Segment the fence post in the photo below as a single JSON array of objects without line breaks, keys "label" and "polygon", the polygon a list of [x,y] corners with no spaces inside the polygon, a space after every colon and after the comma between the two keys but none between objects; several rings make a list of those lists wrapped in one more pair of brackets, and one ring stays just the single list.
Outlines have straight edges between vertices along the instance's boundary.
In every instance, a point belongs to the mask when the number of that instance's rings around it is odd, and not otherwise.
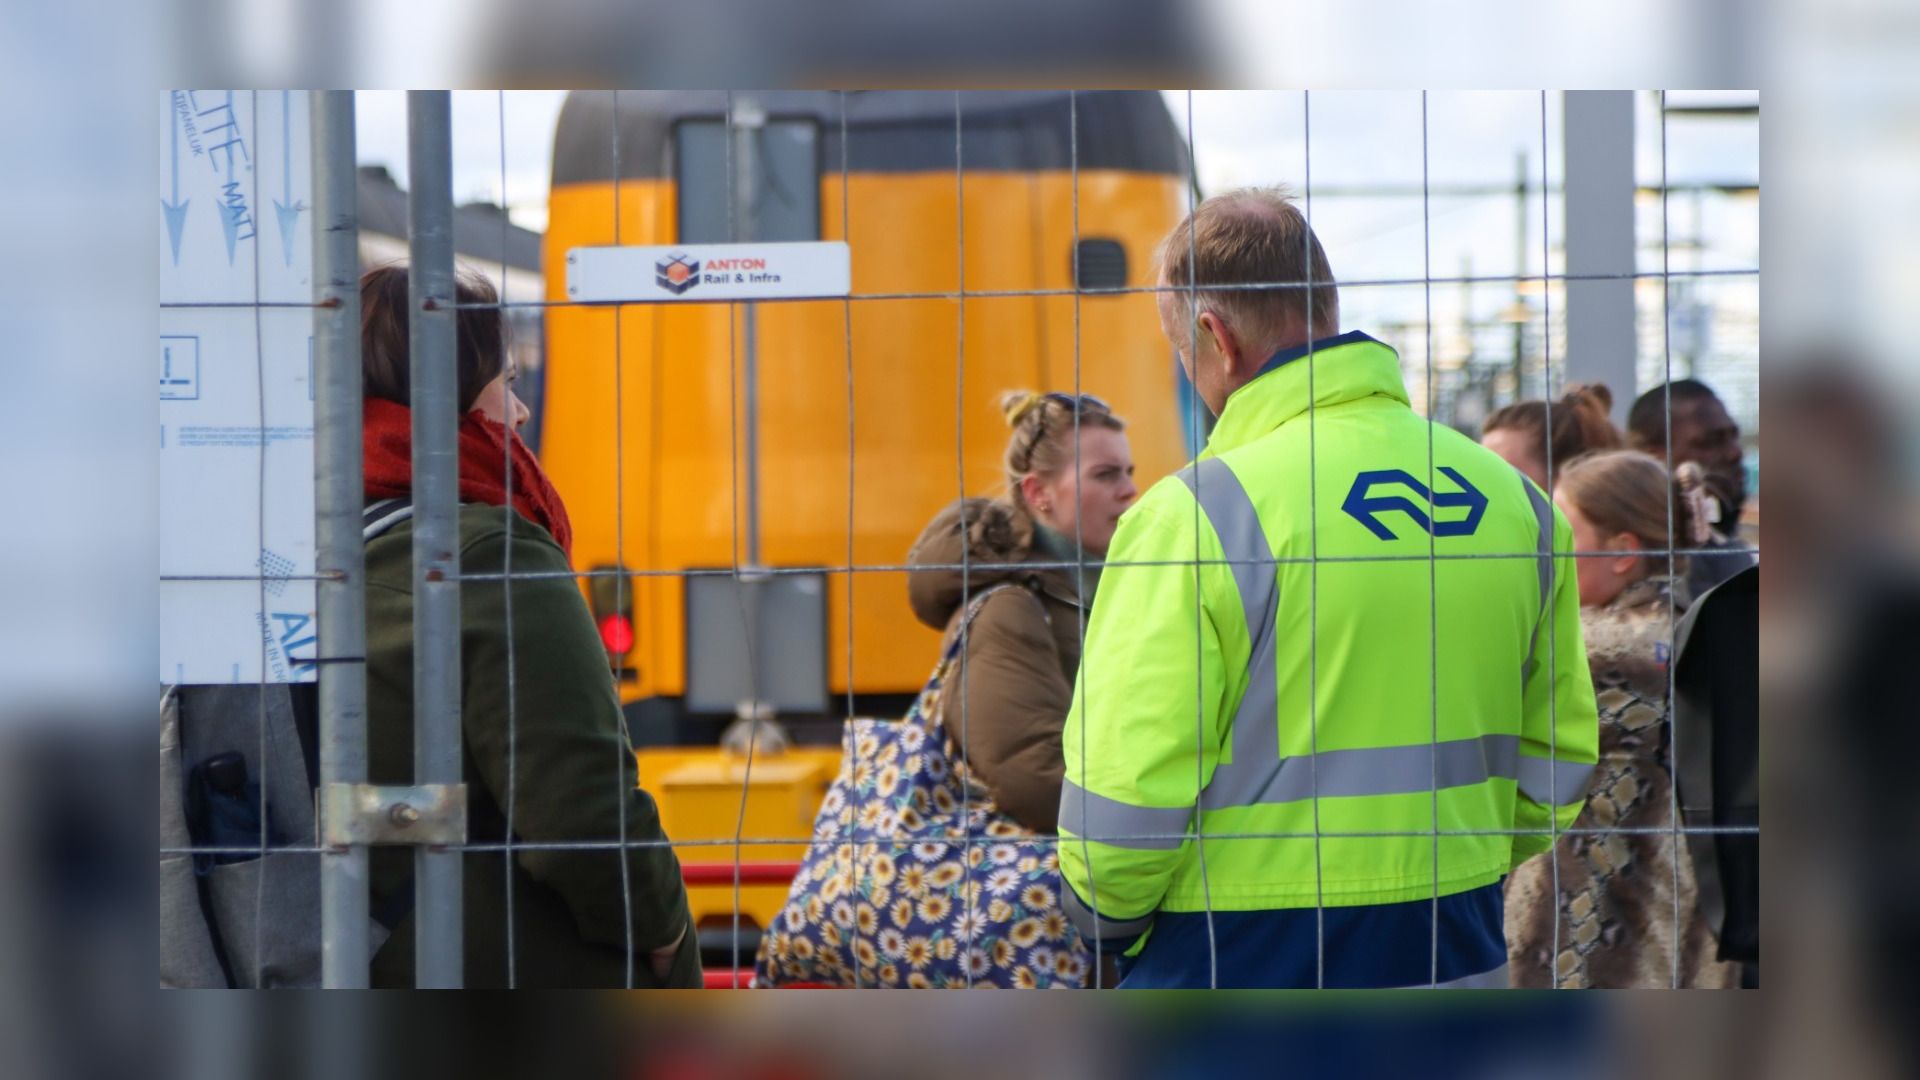
[{"label": "fence post", "polygon": [[[314,332],[317,616],[320,656],[328,659],[318,669],[320,715],[319,772],[323,792],[335,784],[358,784],[367,780],[366,727],[364,564],[360,521],[363,498],[362,461],[362,379],[359,327],[357,184],[354,97],[353,91],[315,91],[310,94],[314,213]],[[325,988],[367,988],[370,963],[368,849],[363,844],[323,852],[321,889],[322,977]]]},{"label": "fence post", "polygon": [[[1636,271],[1634,141],[1634,91],[1569,91],[1564,96],[1563,166],[1565,273],[1631,275]],[[1565,283],[1566,369],[1561,385],[1601,381],[1612,389],[1615,403],[1611,419],[1622,425],[1635,394],[1638,347],[1634,279],[1620,277],[1600,280],[1570,280]]]},{"label": "fence post", "polygon": [[[459,595],[456,323],[452,221],[450,94],[444,90],[408,92],[409,149],[409,335],[412,430],[414,610],[414,768],[416,785],[461,783],[460,599]],[[421,988],[457,988],[462,984],[463,928],[461,852],[422,846],[416,850],[416,985]]]}]

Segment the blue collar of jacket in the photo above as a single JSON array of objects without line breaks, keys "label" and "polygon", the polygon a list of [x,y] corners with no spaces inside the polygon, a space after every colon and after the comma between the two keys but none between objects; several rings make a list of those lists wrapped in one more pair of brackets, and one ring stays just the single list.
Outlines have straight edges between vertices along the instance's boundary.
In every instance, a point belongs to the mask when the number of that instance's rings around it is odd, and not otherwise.
[{"label": "blue collar of jacket", "polygon": [[[1252,379],[1230,395],[1201,458],[1215,456],[1255,440],[1305,412],[1370,397],[1382,397],[1408,406],[1410,402],[1395,350],[1362,332],[1355,331],[1275,353]],[[1312,354],[1311,363],[1295,363]]]}]

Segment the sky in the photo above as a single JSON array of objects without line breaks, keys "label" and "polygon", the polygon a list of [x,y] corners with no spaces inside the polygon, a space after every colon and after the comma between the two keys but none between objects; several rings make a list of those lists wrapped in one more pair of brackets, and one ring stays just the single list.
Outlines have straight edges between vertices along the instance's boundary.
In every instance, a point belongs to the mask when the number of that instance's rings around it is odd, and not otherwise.
[{"label": "sky", "polygon": [[[1167,91],[1163,95],[1178,127],[1189,135],[1202,192],[1277,182],[1312,194],[1309,213],[1342,281],[1537,274],[1543,265],[1561,271],[1559,196],[1539,204],[1543,156],[1549,189],[1561,184],[1561,103],[1558,94],[1533,91]],[[543,231],[554,128],[566,91],[454,91],[452,98],[455,199],[503,203],[517,224]],[[1659,184],[1663,163],[1670,183],[1758,183],[1759,123],[1753,118],[1669,116],[1663,130],[1657,95],[1636,94],[1635,173],[1642,186]],[[1641,271],[1659,271],[1665,253],[1674,269],[1745,269],[1759,266],[1758,200],[1675,194],[1663,223],[1657,199],[1642,198],[1637,221]],[[1422,327],[1430,305],[1437,328],[1492,320],[1531,290],[1527,303],[1563,307],[1562,299],[1539,300],[1537,287],[1424,288],[1418,284],[1343,291],[1343,311],[1350,325]],[[1737,418],[1757,422],[1757,379],[1750,356],[1757,352],[1758,278],[1698,279],[1683,286],[1681,300],[1714,309],[1708,348],[1728,352]],[[385,166],[406,185],[405,93],[362,90],[357,97],[360,161]],[[1660,303],[1657,282],[1650,298],[1641,290],[1641,382],[1652,380],[1667,362],[1657,316],[1646,325]],[[1672,94],[1673,104],[1752,104],[1757,94]],[[1433,343],[1436,364],[1470,350],[1465,333]],[[1530,189],[1523,233],[1512,187],[1524,169]],[[1424,363],[1424,335],[1395,342],[1411,365]],[[1360,186],[1390,194],[1344,195]]]},{"label": "sky", "polygon": [[[567,91],[455,91],[452,96],[456,198],[500,201],[503,173],[506,201],[519,224],[543,229],[552,133]],[[1190,108],[1197,139],[1196,168],[1203,190],[1277,181],[1305,185],[1306,95],[1295,91],[1168,91],[1163,93],[1177,125],[1185,132]],[[1311,94],[1314,186],[1371,183],[1420,183],[1422,95],[1404,91],[1325,91]],[[1517,154],[1525,152],[1537,171],[1541,139],[1541,95],[1531,91],[1436,91],[1427,95],[1427,171],[1436,188],[1452,183],[1511,183]],[[1758,178],[1758,130],[1751,122],[1670,121],[1668,170],[1673,181]],[[385,165],[404,185],[406,174],[405,92],[361,90],[356,97],[361,163]],[[1660,172],[1656,99],[1640,95],[1637,170],[1642,183],[1657,182]],[[1559,154],[1558,102],[1549,94],[1546,138],[1550,157]],[[1694,95],[1686,101],[1753,100],[1752,95]]]}]

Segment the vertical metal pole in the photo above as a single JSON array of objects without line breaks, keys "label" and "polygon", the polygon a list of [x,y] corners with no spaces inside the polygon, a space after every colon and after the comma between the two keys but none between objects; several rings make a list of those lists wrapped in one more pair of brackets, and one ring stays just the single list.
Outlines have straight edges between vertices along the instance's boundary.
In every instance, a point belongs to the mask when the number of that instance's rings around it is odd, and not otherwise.
[{"label": "vertical metal pole", "polygon": [[1521,150],[1516,153],[1516,176],[1514,189],[1516,220],[1516,240],[1513,291],[1512,357],[1513,401],[1525,399],[1524,384],[1524,339],[1527,320],[1525,316],[1525,281],[1519,280],[1525,276],[1529,252],[1529,216],[1527,202],[1529,167],[1526,151]]},{"label": "vertical metal pole", "polygon": [[[745,474],[745,564],[758,568],[761,564],[760,494],[757,357],[757,311],[754,302],[744,303],[743,364],[743,470]],[[759,239],[757,216],[757,141],[765,122],[765,113],[751,97],[741,97],[734,109],[736,223],[739,234],[731,238],[736,242],[751,242]]]},{"label": "vertical metal pole", "polygon": [[[310,96],[314,213],[314,335],[317,612],[320,656],[330,662],[319,664],[319,773],[323,792],[334,784],[355,784],[367,781],[364,576],[361,514],[364,487],[362,477],[362,373],[359,330],[357,188],[354,98],[353,91],[314,91]],[[368,850],[363,844],[321,855],[322,978],[325,988],[367,988],[370,960]]]},{"label": "vertical metal pole", "polygon": [[[414,611],[414,768],[416,784],[455,784],[461,782],[460,600],[459,595],[456,321],[453,261],[450,96],[445,90],[408,92],[410,190],[409,195],[409,335],[412,424]],[[461,853],[422,846],[416,850],[416,985],[421,988],[458,988],[462,981],[463,923]]]},{"label": "vertical metal pole", "polygon": [[[1565,235],[1565,267],[1568,274],[1632,274],[1635,270],[1634,94],[1630,91],[1569,91],[1564,95],[1563,172]],[[1614,392],[1614,422],[1619,425],[1635,395],[1638,342],[1633,279],[1566,281],[1566,383],[1603,382]]]}]

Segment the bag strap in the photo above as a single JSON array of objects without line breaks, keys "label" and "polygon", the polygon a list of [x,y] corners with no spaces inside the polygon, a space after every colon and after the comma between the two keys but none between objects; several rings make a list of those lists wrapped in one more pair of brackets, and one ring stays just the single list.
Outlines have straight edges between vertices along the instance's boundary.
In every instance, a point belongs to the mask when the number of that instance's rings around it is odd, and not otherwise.
[{"label": "bag strap", "polygon": [[[1002,582],[992,586],[978,594],[970,601],[956,627],[943,660],[943,665],[952,661],[957,655],[971,625],[983,609],[987,601],[996,594],[1011,589],[1017,589],[1032,595],[1038,603],[1039,597],[1023,584],[1015,582]],[[1040,608],[1044,619],[1051,625],[1051,617],[1042,601]]]},{"label": "bag strap", "polygon": [[[1001,582],[990,587],[973,597],[964,610],[952,633],[952,637],[922,692],[923,696],[936,685],[945,683],[960,656],[962,645],[966,641],[971,624],[980,614],[988,600],[998,593],[1008,590],[1018,590],[1026,593],[1040,605],[1043,616],[1050,624],[1051,620],[1045,609],[1045,604],[1025,585],[1015,582]],[[923,717],[930,728],[940,726],[940,719],[930,714]]]}]

